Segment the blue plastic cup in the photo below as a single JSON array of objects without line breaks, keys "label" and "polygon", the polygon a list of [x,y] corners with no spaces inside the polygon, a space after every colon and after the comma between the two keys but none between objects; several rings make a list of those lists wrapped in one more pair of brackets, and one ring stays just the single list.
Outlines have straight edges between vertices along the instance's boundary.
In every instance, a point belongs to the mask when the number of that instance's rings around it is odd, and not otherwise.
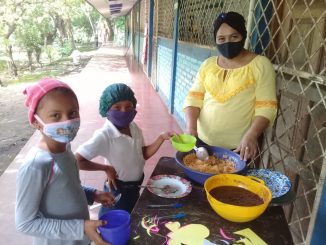
[{"label": "blue plastic cup", "polygon": [[107,225],[98,227],[101,236],[103,240],[112,244],[113,245],[123,245],[127,244],[128,241],[130,236],[130,215],[127,211],[123,210],[111,210],[100,217],[100,220],[104,220],[107,221]]}]

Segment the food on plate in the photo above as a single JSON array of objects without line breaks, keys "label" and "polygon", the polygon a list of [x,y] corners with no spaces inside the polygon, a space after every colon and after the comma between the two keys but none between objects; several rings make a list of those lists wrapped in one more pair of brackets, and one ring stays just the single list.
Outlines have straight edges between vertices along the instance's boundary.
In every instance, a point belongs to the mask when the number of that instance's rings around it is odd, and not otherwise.
[{"label": "food on plate", "polygon": [[197,158],[195,153],[190,153],[183,157],[183,161],[184,165],[194,170],[206,173],[216,174],[223,173],[232,173],[236,171],[236,164],[232,161],[228,159],[223,157],[222,159],[218,158],[214,155],[210,155],[208,160],[202,161]]}]

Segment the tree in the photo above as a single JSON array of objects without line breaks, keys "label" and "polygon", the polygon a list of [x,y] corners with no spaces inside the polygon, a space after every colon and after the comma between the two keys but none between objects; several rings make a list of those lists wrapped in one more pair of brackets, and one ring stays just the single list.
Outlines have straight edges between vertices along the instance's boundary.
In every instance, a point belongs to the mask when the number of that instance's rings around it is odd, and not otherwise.
[{"label": "tree", "polygon": [[17,67],[13,58],[13,52],[12,48],[13,48],[12,44],[13,40],[11,39],[12,35],[15,31],[17,26],[17,22],[23,15],[28,7],[36,1],[32,0],[27,1],[21,0],[2,0],[3,2],[0,8],[0,35],[5,48],[6,53],[9,59],[8,61],[8,65],[11,75],[18,76],[18,72]]},{"label": "tree", "polygon": [[87,41],[92,37],[96,36],[96,26],[100,16],[93,8],[82,0],[1,0],[0,11],[0,43],[4,48],[6,58],[10,73],[16,77],[18,74],[18,69],[14,59],[13,49],[22,49],[26,50],[28,59],[28,65],[32,71],[33,65],[33,55],[37,62],[41,65],[41,55],[43,51],[50,50],[57,46],[51,44],[60,43],[61,47],[58,52],[68,56],[72,50],[76,48],[75,35],[84,36],[89,37]]},{"label": "tree", "polygon": [[20,46],[27,50],[28,57],[30,70],[33,70],[33,63],[32,56],[34,52],[37,63],[41,64],[40,57],[42,52],[42,48],[47,46],[48,44],[52,44],[54,40],[56,34],[56,30],[54,22],[50,15],[46,13],[46,10],[42,4],[35,4],[25,11],[24,15],[21,19],[16,29],[15,36]]},{"label": "tree", "polygon": [[109,41],[113,41],[114,39],[114,32],[113,23],[111,19],[112,18],[106,18],[106,22],[109,29]]}]

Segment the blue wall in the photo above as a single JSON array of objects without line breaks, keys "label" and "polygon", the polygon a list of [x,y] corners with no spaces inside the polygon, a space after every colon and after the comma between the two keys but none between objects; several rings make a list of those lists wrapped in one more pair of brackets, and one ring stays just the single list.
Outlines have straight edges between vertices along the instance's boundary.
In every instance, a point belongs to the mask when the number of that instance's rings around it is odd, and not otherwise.
[{"label": "blue wall", "polygon": [[167,39],[161,38],[158,40],[157,61],[157,76],[156,74],[158,90],[164,102],[166,103],[167,107],[170,107],[170,100],[169,102],[170,94],[171,79],[172,59],[172,46],[173,44],[171,39]]},{"label": "blue wall", "polygon": [[[182,110],[183,103],[188,91],[193,83],[200,65],[204,60],[213,55],[216,55],[216,51],[206,48],[198,47],[194,45],[183,43],[178,43],[177,61],[176,66],[177,67],[176,74],[176,84],[174,94],[174,115],[182,128],[185,124],[184,114]],[[173,39],[159,38],[158,42],[157,59],[157,76],[158,92],[168,108],[170,107],[171,103],[170,99],[171,84],[172,78],[171,78],[173,47]]]},{"label": "blue wall", "polygon": [[207,48],[197,47],[193,45],[185,43],[178,43],[177,65],[176,80],[175,94],[174,105],[174,114],[180,125],[180,126],[184,127],[185,123],[184,114],[182,110],[184,100],[191,86],[195,79],[198,70],[202,62],[209,57],[216,54],[215,51]]}]

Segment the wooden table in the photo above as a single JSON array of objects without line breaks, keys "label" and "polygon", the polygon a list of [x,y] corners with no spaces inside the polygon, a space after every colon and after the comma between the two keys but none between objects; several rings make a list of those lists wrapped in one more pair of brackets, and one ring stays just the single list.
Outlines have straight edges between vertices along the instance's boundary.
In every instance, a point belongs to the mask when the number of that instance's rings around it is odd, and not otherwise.
[{"label": "wooden table", "polygon": [[[250,222],[242,223],[236,223],[228,221],[217,215],[210,206],[207,200],[203,187],[191,181],[193,187],[192,191],[188,196],[177,199],[171,199],[159,197],[153,194],[146,189],[142,193],[131,215],[131,236],[128,244],[133,244],[150,245],[163,244],[166,240],[165,236],[170,232],[164,225],[160,225],[159,235],[154,234],[148,235],[146,231],[141,225],[141,221],[144,216],[148,215],[152,217],[156,216],[165,216],[175,214],[181,212],[186,214],[186,217],[176,220],[169,220],[181,222],[181,226],[193,223],[205,225],[209,230],[210,234],[207,240],[217,244],[226,244],[220,241],[222,238],[218,229],[222,228],[226,234],[233,235],[233,232],[241,230],[249,227],[254,232],[269,245],[282,245],[293,244],[292,238],[284,215],[282,207],[268,207],[266,211],[258,218]],[[162,157],[154,170],[152,176],[163,174],[172,174],[188,179],[180,168],[176,164],[174,158],[166,157]],[[170,204],[177,202],[183,204],[183,208],[150,209],[146,206],[150,204]]]}]

